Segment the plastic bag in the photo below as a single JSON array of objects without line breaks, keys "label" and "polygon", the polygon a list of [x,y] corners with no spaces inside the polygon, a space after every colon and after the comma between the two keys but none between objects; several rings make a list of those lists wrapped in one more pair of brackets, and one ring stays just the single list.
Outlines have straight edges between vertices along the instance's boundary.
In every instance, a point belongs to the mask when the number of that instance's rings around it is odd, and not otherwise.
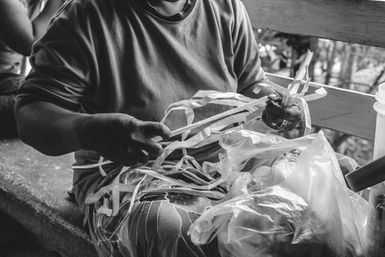
[{"label": "plastic bag", "polygon": [[225,150],[218,165],[218,170],[226,181],[232,185],[229,192],[221,203],[205,211],[190,227],[190,233],[192,241],[197,244],[204,244],[210,241],[216,234],[222,257],[233,256],[245,257],[250,256],[259,257],[282,256],[282,249],[286,249],[299,244],[324,244],[338,256],[346,256],[347,254],[364,255],[367,245],[365,232],[368,215],[369,204],[358,195],[347,189],[336,157],[322,132],[291,140],[285,139],[279,136],[263,134],[246,130],[240,130],[235,132],[225,133],[222,137],[220,143]]}]

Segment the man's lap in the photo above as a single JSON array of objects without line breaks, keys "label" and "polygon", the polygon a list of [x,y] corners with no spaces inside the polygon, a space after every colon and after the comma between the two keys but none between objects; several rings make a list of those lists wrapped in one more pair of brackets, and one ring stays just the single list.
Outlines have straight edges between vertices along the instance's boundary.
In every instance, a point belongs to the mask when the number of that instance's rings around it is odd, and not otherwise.
[{"label": "man's lap", "polygon": [[131,214],[127,213],[131,202],[127,201],[121,204],[118,215],[114,217],[109,217],[102,214],[97,214],[91,206],[89,223],[92,239],[101,256],[125,256],[139,257],[143,256],[156,257],[171,257],[175,256],[192,257],[203,257],[207,256],[214,257],[219,256],[217,245],[215,240],[209,244],[200,247],[193,245],[187,232],[190,226],[199,216],[205,208],[211,205],[210,200],[203,197],[193,196],[187,194],[165,193],[158,194],[150,193],[142,196],[135,204]]}]

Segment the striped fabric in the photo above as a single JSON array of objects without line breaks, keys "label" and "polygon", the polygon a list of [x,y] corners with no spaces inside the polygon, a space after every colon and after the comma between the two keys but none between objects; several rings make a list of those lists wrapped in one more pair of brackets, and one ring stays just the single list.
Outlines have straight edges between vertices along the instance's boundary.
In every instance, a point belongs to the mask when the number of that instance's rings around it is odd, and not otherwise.
[{"label": "striped fabric", "polygon": [[[215,200],[184,188],[176,187],[169,183],[152,177],[150,180],[142,184],[131,211],[129,210],[132,197],[132,193],[121,193],[119,209],[117,216],[110,216],[96,212],[105,201],[111,202],[110,195],[107,194],[95,204],[88,206],[88,223],[92,239],[100,257],[128,257],[174,257],[178,256],[189,257],[214,257],[219,256],[217,244],[215,240],[209,244],[198,247],[192,243],[187,232],[190,226],[206,208],[211,207]],[[197,185],[209,184],[213,178],[195,171],[187,172],[173,172],[166,176],[188,183],[193,183]],[[135,186],[142,180],[145,175],[132,170],[120,175],[120,183]],[[110,167],[105,170],[108,175],[120,172],[120,167]],[[98,189],[108,184],[110,179],[106,179],[99,185]],[[218,186],[214,191],[225,193],[227,190]]]}]

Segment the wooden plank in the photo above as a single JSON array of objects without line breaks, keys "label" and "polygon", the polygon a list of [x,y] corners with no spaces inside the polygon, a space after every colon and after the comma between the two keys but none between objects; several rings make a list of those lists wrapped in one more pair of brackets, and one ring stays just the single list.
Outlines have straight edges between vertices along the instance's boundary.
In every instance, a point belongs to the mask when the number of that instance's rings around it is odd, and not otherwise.
[{"label": "wooden plank", "polygon": [[281,32],[312,36],[368,45],[385,47],[385,1],[361,0],[258,0],[242,0],[244,3],[248,12],[252,23],[255,28],[260,28],[276,30]]},{"label": "wooden plank", "polygon": [[[309,93],[322,86],[327,90],[328,94],[326,97],[316,101],[310,102],[309,106],[312,118],[312,124],[318,126],[335,130],[370,140],[374,140],[376,116],[376,113],[373,108],[373,105],[375,101],[374,96],[366,94],[328,86],[316,83],[311,83],[311,88]],[[271,74],[267,74],[267,77],[273,82],[286,87],[293,79]]]}]

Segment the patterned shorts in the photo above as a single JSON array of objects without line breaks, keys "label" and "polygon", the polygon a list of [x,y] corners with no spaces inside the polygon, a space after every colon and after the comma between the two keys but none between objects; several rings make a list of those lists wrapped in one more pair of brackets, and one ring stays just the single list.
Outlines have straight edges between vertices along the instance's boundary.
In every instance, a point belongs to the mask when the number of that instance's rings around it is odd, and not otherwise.
[{"label": "patterned shorts", "polygon": [[[92,239],[100,257],[174,257],[219,257],[218,247],[215,239],[207,245],[197,246],[192,243],[187,232],[190,226],[200,215],[205,209],[213,204],[214,201],[204,196],[198,196],[183,192],[183,188],[177,191],[162,186],[163,181],[155,180],[149,186],[157,189],[142,194],[137,198],[130,214],[128,211],[130,207],[131,199],[130,195],[123,195],[117,216],[109,216],[97,213],[94,205],[88,206],[88,223]],[[138,180],[138,175],[130,174],[129,178],[125,177],[125,184],[134,183]],[[187,178],[181,173],[173,176],[190,183],[192,178]]]}]

